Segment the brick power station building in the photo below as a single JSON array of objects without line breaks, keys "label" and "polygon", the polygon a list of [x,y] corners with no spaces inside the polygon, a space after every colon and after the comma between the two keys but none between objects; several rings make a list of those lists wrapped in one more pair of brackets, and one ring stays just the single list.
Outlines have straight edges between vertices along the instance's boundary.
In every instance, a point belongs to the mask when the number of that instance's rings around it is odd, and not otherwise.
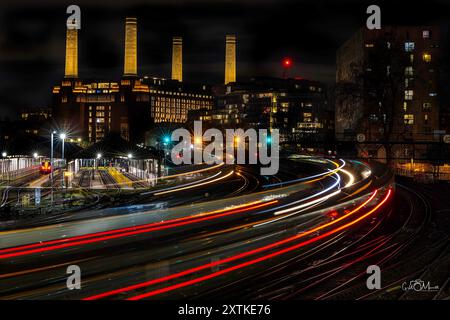
[{"label": "brick power station building", "polygon": [[[214,102],[210,87],[206,85],[187,84],[183,81],[182,70],[182,37],[173,37],[172,66],[172,79],[140,77],[138,73],[137,52],[138,48],[137,35],[137,18],[126,18],[124,54],[124,68],[122,77],[118,80],[104,81],[86,81],[80,78],[78,72],[78,31],[74,29],[67,29],[66,43],[65,74],[61,83],[53,87],[52,112],[57,126],[62,130],[69,132],[88,143],[94,143],[100,141],[110,132],[120,133],[121,137],[133,143],[144,143],[145,133],[156,123],[183,123],[187,121],[188,111],[200,109],[212,109]],[[227,39],[227,56],[232,54],[228,48],[229,35]],[[235,63],[230,66],[235,67]]]}]

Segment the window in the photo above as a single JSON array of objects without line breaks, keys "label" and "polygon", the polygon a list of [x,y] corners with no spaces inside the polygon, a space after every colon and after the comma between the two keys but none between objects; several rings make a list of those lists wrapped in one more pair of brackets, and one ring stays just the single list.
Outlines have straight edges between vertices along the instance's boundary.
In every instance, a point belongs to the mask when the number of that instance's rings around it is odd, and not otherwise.
[{"label": "window", "polygon": [[411,52],[413,51],[415,47],[415,43],[413,42],[405,42],[405,51],[407,52]]},{"label": "window", "polygon": [[422,37],[423,39],[427,39],[430,38],[430,31],[428,30],[423,30],[422,33]]},{"label": "window", "polygon": [[414,85],[414,78],[405,78],[405,89],[410,88],[412,88]]},{"label": "window", "polygon": [[405,101],[404,100],[403,107],[404,112],[407,112],[408,107],[408,103]]},{"label": "window", "polygon": [[428,124],[429,116],[430,115],[426,114],[424,116],[424,123],[427,124]]},{"label": "window", "polygon": [[423,105],[423,110],[426,111],[430,111],[432,107],[432,104],[429,102],[424,102]]},{"label": "window", "polygon": [[414,94],[413,90],[405,90],[405,100],[413,100],[413,94]]},{"label": "window", "polygon": [[367,48],[373,48],[374,46],[374,44],[372,43],[366,43],[365,46]]},{"label": "window", "polygon": [[405,76],[413,76],[414,71],[413,70],[412,66],[409,66],[405,68]]},{"label": "window", "polygon": [[415,124],[414,123],[414,115],[412,114],[405,114],[404,117],[404,124],[409,125]]},{"label": "window", "polygon": [[430,63],[431,61],[431,54],[427,53],[423,53],[422,57],[424,62]]}]

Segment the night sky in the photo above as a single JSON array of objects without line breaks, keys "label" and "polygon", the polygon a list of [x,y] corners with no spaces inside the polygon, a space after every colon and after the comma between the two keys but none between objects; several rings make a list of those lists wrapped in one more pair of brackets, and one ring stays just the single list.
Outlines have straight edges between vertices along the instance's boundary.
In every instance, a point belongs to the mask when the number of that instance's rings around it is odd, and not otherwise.
[{"label": "night sky", "polygon": [[335,53],[337,48],[359,28],[365,25],[367,16],[365,12],[368,4],[379,4],[382,10],[382,24],[415,25],[439,24],[446,32],[450,16],[450,1],[371,1],[337,1],[309,0],[297,1],[253,0],[229,1],[215,0],[179,1],[173,0],[81,1],[69,2],[58,0],[2,0],[0,6],[0,118],[9,117],[14,119],[21,108],[50,106],[51,86],[62,80],[64,68],[66,7],[72,3],[81,6],[81,29],[79,33],[79,76],[83,78],[119,80],[122,73],[123,61],[124,22],[126,16],[136,16],[138,20],[138,66],[140,75],[170,77],[171,39],[173,35],[183,35],[184,81],[219,83],[223,80],[225,33],[237,34],[237,74],[239,81],[254,76],[281,76],[281,58],[288,56],[293,58],[294,65],[288,76],[299,76],[332,85],[335,77]]}]

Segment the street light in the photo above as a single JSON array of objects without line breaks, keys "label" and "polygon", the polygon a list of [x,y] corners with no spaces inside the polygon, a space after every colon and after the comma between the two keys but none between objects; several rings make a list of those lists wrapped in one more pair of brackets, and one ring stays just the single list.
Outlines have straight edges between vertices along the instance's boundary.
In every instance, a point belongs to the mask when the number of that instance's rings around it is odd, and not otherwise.
[{"label": "street light", "polygon": [[34,151],[33,156],[36,160],[38,158],[38,154],[39,153],[35,152]]},{"label": "street light", "polygon": [[131,159],[133,157],[131,153],[130,152],[127,156],[128,159]]},{"label": "street light", "polygon": [[101,159],[102,155],[101,153],[97,153],[96,158],[96,160],[94,160],[94,165],[95,165],[97,170],[98,170],[99,164],[99,160]]},{"label": "street light", "polygon": [[[6,172],[5,163],[5,161],[2,161],[2,175]],[[2,155],[3,158],[6,158],[7,156],[7,152],[3,151],[1,155]]]},{"label": "street light", "polygon": [[64,151],[65,141],[66,137],[67,137],[65,133],[61,133],[59,136],[62,141],[62,158],[64,162]]},{"label": "street light", "polygon": [[53,181],[54,175],[53,177],[54,165],[54,152],[53,148],[54,140],[54,134],[56,134],[56,131],[52,131],[51,134],[51,145],[50,152],[51,150],[50,165],[50,171],[51,189],[51,206],[53,206]]},{"label": "street light", "polygon": [[[62,141],[62,152],[61,157],[62,155],[63,166],[64,166],[62,171],[64,172],[65,163],[64,152],[65,140],[67,136],[65,133],[60,133],[60,135],[59,136]],[[62,176],[62,188],[64,188],[64,173]]]}]

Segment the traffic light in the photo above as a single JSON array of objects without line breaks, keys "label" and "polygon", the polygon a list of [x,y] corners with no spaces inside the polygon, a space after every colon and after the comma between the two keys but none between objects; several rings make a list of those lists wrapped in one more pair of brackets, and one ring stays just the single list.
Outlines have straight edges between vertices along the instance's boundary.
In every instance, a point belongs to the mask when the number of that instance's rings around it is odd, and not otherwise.
[{"label": "traffic light", "polygon": [[164,136],[163,141],[165,142],[163,143],[167,143],[166,144],[170,142],[170,137],[168,136]]}]

